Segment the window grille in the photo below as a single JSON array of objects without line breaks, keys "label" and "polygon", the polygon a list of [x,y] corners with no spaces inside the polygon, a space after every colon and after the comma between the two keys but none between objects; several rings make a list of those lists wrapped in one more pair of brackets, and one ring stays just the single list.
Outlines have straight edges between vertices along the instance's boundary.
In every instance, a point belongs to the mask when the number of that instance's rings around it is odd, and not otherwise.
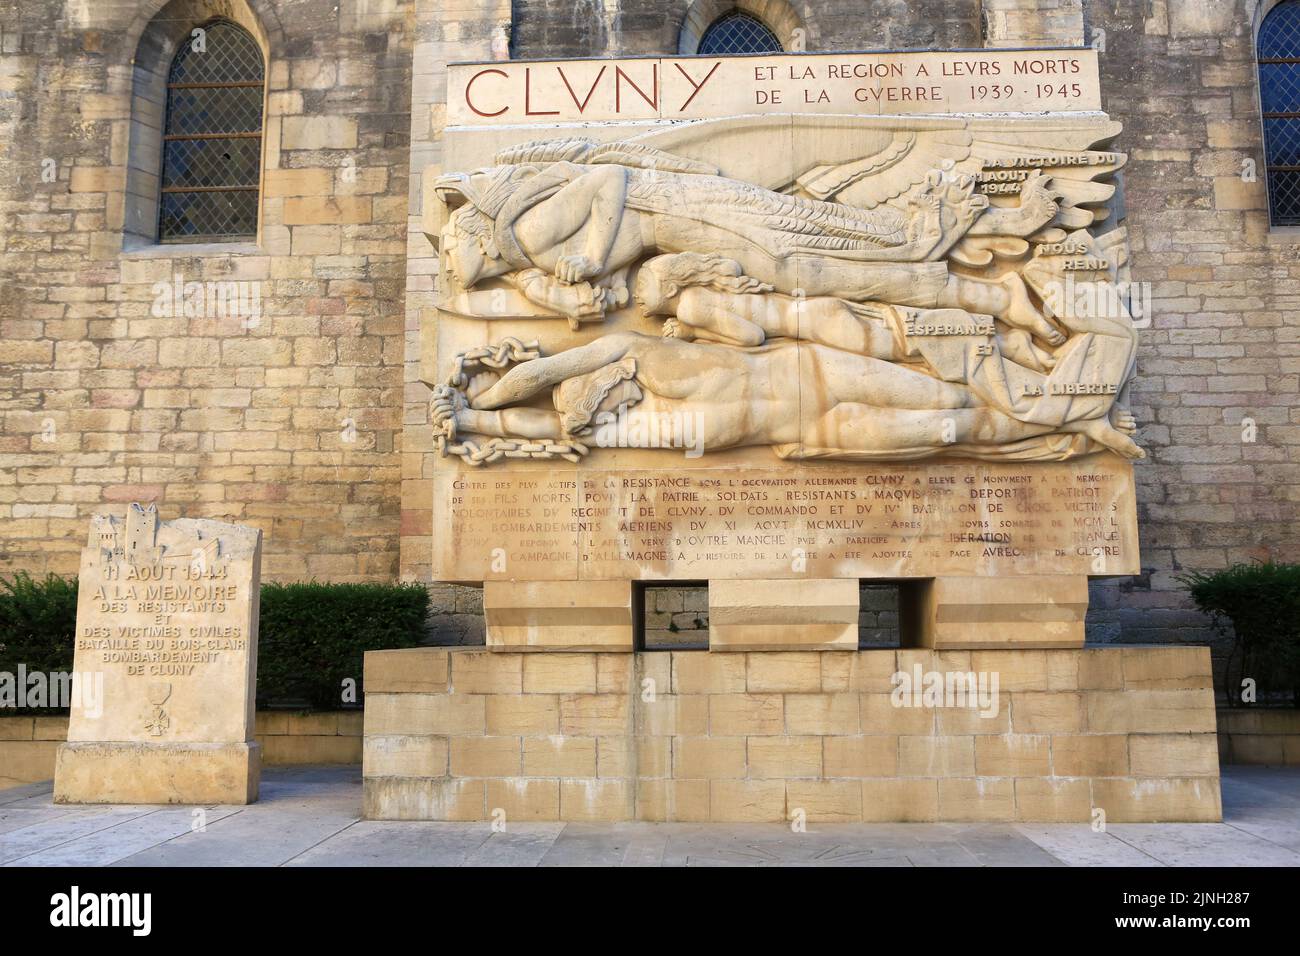
[{"label": "window grille", "polygon": [[162,165],[159,237],[161,242],[229,241],[256,238],[258,217],[263,115],[264,62],[260,48],[249,33],[230,21],[218,20],[201,27],[200,37],[188,39],[174,58],[168,78]]},{"label": "window grille", "polygon": [[758,19],[746,13],[735,11],[719,17],[704,33],[697,52],[702,55],[726,55],[783,52],[782,44],[775,34]]},{"label": "window grille", "polygon": [[1263,114],[1266,166],[1271,221],[1274,226],[1300,226],[1300,1],[1286,0],[1271,11],[1262,23],[1258,40],[1258,54],[1261,106]]}]

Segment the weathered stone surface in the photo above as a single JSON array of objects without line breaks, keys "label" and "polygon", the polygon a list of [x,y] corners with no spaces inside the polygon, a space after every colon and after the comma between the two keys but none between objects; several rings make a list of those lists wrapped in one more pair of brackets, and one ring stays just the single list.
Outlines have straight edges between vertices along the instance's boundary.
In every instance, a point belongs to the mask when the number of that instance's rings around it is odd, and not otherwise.
[{"label": "weathered stone surface", "polygon": [[[1111,670],[1100,659],[1113,656],[1119,674],[1126,649],[1097,650],[788,652],[551,654],[475,651],[450,651],[453,679],[446,691],[366,695],[366,815],[373,819],[478,819],[503,809],[508,819],[607,821],[638,820],[735,822],[804,819],[808,821],[960,821],[1091,822],[1099,809],[1111,820],[1214,820],[1220,815],[1213,702],[1206,690],[1082,690],[1060,675],[1075,673],[1084,657],[1098,674]],[[913,677],[917,666],[946,686],[949,677],[983,672],[987,696],[923,698],[846,689]],[[1188,658],[1181,648],[1150,648],[1135,681],[1145,682],[1167,656],[1169,673],[1194,684],[1210,673],[1207,653]],[[523,682],[457,685],[454,677],[459,660],[488,660]],[[655,693],[620,683],[598,684],[605,660],[655,678]],[[847,660],[826,689],[817,683],[826,659]],[[1132,696],[1135,707],[1116,705]]]},{"label": "weathered stone surface", "polygon": [[1084,576],[1023,575],[988,578],[942,576],[912,585],[903,614],[919,646],[945,650],[1018,647],[1027,648],[1082,648],[1085,639],[1084,624],[1089,602],[1087,580]]},{"label": "weathered stone surface", "polygon": [[547,651],[632,651],[634,644],[633,619],[633,594],[630,582],[605,581],[601,582],[537,581],[517,582],[487,581],[484,586],[484,613],[487,625],[487,646],[493,650],[508,651],[530,650]]},{"label": "weathered stone surface", "polygon": [[709,589],[709,646],[712,651],[811,650],[858,650],[859,586],[856,580],[794,580],[790,581],[722,580],[711,582]]},{"label": "weathered stone surface", "polygon": [[[502,56],[498,37],[509,36],[515,58],[677,54],[684,11],[678,0],[648,0],[644,15],[573,19],[570,8],[544,0],[452,7],[397,0],[332,13],[332,0],[268,0],[260,5],[277,49],[293,49],[292,63],[271,56],[262,250],[193,247],[123,255],[120,175],[129,161],[130,78],[138,3],[91,4],[85,21],[67,17],[57,0],[31,0],[18,12],[7,57],[22,67],[2,81],[24,106],[4,119],[0,145],[7,167],[34,173],[0,186],[15,212],[0,225],[10,285],[0,303],[0,351],[16,370],[17,401],[3,413],[4,449],[27,463],[3,477],[11,491],[0,532],[14,568],[73,573],[85,520],[101,502],[157,494],[164,514],[211,514],[264,527],[267,578],[389,579],[398,568],[416,579],[430,577],[432,446],[427,398],[416,361],[401,369],[421,311],[436,306],[434,250],[406,245],[407,213],[420,211],[422,169],[442,164],[446,62]],[[1208,568],[1262,554],[1294,558],[1295,474],[1283,464],[1296,440],[1289,416],[1300,386],[1288,364],[1291,243],[1272,234],[1257,198],[1264,187],[1251,20],[1242,9],[1208,0],[1147,3],[1092,0],[829,0],[800,10],[803,43],[812,51],[861,49],[863,24],[895,49],[1106,45],[1100,58],[1106,109],[1128,128],[1115,147],[1132,151],[1124,188],[1136,281],[1148,283],[1158,320],[1142,330],[1138,353],[1146,377],[1135,410],[1150,457],[1141,487],[1145,570],[1133,588],[1094,586],[1093,640],[1207,640],[1214,636],[1176,582],[1176,568]],[[265,321],[257,332],[210,318],[151,314],[154,286],[180,272],[185,282],[235,278],[261,286]],[[289,196],[375,196],[370,225],[281,225],[278,201]],[[285,148],[284,123],[295,116],[356,121],[356,147],[297,150]],[[482,640],[482,617],[463,609],[478,594],[447,587],[435,634],[449,643]],[[206,338],[203,366],[157,368],[161,341]],[[340,440],[348,417],[359,425],[357,444]],[[47,158],[55,161],[56,182],[36,181]],[[99,456],[94,464],[69,468],[69,453]],[[333,348],[335,372],[311,363]],[[1247,159],[1260,172],[1254,184],[1242,181]],[[288,123],[290,147],[305,129]],[[417,175],[407,200],[407,167]]]},{"label": "weathered stone surface", "polygon": [[59,746],[55,764],[55,801],[61,803],[176,804],[248,804],[257,800],[260,779],[261,749],[257,743],[193,743],[71,742]]},{"label": "weathered stone surface", "polygon": [[56,766],[55,795],[58,802],[201,803],[247,803],[256,799],[260,758],[254,732],[261,531],[209,520],[180,519],[160,524],[155,506],[130,505],[124,519],[102,514],[93,520],[80,566],[73,699],[67,737]]}]

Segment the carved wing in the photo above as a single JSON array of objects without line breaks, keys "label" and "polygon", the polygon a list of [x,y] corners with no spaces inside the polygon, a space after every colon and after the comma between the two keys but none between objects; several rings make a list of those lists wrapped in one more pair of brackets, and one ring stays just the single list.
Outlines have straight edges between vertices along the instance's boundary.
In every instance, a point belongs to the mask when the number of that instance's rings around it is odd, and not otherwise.
[{"label": "carved wing", "polygon": [[[1087,115],[1076,118],[1056,117],[1018,124],[1013,128],[986,120],[973,120],[970,125],[974,140],[971,172],[998,170],[1015,172],[1038,169],[1050,177],[1053,191],[1060,199],[1061,211],[1053,225],[1067,231],[1095,225],[1112,218],[1116,187],[1112,176],[1125,165],[1127,156],[1107,149],[1121,131],[1121,124]],[[1059,241],[1059,236],[1042,238]]]},{"label": "carved wing", "polygon": [[772,114],[759,117],[741,117],[687,123],[641,133],[632,141],[670,151],[673,155],[716,165],[723,176],[803,198],[829,200],[870,209],[903,195],[922,183],[932,170],[957,166],[970,158],[972,139],[964,120],[951,118],[826,116]]},{"label": "carved wing", "polygon": [[666,172],[708,175],[717,175],[719,171],[716,166],[682,157],[652,146],[629,141],[601,143],[585,138],[572,138],[560,140],[533,141],[504,149],[497,153],[494,160],[497,165],[536,164],[567,162],[584,165],[615,164],[638,168],[655,169]]},{"label": "carved wing", "polygon": [[812,168],[796,179],[797,191],[819,200],[831,200],[870,209],[903,195],[921,183],[934,169],[950,169],[970,156],[972,139],[968,131],[956,129],[919,130],[896,129],[881,149],[863,158],[844,163],[821,165]]}]

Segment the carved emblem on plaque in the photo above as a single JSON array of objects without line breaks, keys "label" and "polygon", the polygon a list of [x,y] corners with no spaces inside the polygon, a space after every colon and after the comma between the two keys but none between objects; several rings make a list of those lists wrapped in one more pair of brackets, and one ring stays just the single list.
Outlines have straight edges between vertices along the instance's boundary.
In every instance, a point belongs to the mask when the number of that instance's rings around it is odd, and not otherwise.
[{"label": "carved emblem on plaque", "polygon": [[152,708],[145,722],[145,728],[151,736],[156,737],[162,736],[170,726],[170,719],[163,706],[171,695],[172,685],[166,682],[151,682],[148,686],[147,691],[148,699]]}]

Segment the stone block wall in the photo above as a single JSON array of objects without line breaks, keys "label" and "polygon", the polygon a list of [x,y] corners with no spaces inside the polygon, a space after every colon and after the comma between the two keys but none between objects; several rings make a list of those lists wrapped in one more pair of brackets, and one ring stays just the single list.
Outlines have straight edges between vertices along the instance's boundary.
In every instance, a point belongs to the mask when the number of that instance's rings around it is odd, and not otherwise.
[{"label": "stone block wall", "polygon": [[[35,0],[7,6],[0,20],[0,482],[0,574],[20,569],[73,573],[91,512],[135,500],[158,502],[163,517],[204,516],[258,525],[265,532],[264,573],[269,579],[376,580],[397,575],[411,36],[409,0],[254,0],[249,4],[269,38],[261,234],[258,244],[170,245],[124,251],[125,172],[131,156],[132,65],[141,31],[164,2]],[[168,289],[182,283],[232,282],[248,299],[260,295],[260,316],[231,316],[210,298],[173,301]]]},{"label": "stone block wall", "polygon": [[52,780],[57,750],[60,744],[66,741],[68,721],[66,716],[43,717],[7,717],[0,720],[0,789],[28,783]]},{"label": "stone block wall", "polygon": [[1217,714],[1220,754],[1222,763],[1282,766],[1300,766],[1300,710],[1266,709],[1223,709]]},{"label": "stone block wall", "polygon": [[[364,813],[369,819],[619,821],[789,821],[802,813],[807,822],[1012,820],[1090,822],[1101,809],[1107,821],[1219,820],[1218,756],[1208,651],[1203,648],[1113,648],[1077,651],[922,651],[720,653],[685,651],[637,653],[498,653],[472,649],[379,651],[366,654]],[[892,676],[921,672],[998,674],[997,711],[986,718],[972,708],[895,705]]]},{"label": "stone block wall", "polygon": [[[1150,283],[1153,325],[1141,331],[1134,406],[1149,459],[1137,467],[1143,577],[1094,590],[1093,633],[1100,638],[1142,642],[1210,640],[1215,636],[1189,602],[1177,579],[1187,569],[1210,569],[1261,559],[1300,561],[1300,234],[1269,228],[1254,62],[1253,15],[1259,4],[1196,0],[1089,0],[1084,8],[1090,40],[1103,31],[1102,84],[1106,110],[1126,125],[1118,146],[1130,155],[1125,181],[1134,281]],[[1253,182],[1242,177],[1251,164],[1257,173]]]},{"label": "stone block wall", "polygon": [[[1203,0],[983,0],[977,3],[895,2],[792,4],[805,27],[809,50],[897,47],[1005,47],[1096,44],[1101,50],[1104,108],[1126,127],[1116,147],[1130,153],[1125,188],[1135,281],[1149,283],[1154,321],[1141,334],[1136,407],[1149,460],[1137,466],[1144,573],[1131,579],[1093,583],[1087,633],[1091,642],[1215,642],[1218,636],[1193,608],[1177,578],[1183,571],[1263,558],[1298,560],[1300,551],[1297,389],[1300,385],[1300,239],[1268,228],[1264,183],[1241,181],[1244,160],[1263,164],[1252,52],[1254,6]],[[579,17],[573,4],[531,0],[513,5],[513,56],[581,56],[670,51],[690,2],[661,0],[651,4],[601,4]],[[426,443],[421,389],[412,386],[407,419],[410,476]],[[444,15],[483,39],[479,56],[492,56],[489,5],[480,5],[475,20],[456,10]],[[421,541],[404,538],[402,571],[421,576]],[[462,641],[466,628],[452,619],[436,640]],[[424,508],[425,486],[411,481],[419,495],[404,498],[405,507]],[[435,517],[425,511],[412,516],[411,527],[435,528]],[[439,602],[460,615],[459,599]]]}]

